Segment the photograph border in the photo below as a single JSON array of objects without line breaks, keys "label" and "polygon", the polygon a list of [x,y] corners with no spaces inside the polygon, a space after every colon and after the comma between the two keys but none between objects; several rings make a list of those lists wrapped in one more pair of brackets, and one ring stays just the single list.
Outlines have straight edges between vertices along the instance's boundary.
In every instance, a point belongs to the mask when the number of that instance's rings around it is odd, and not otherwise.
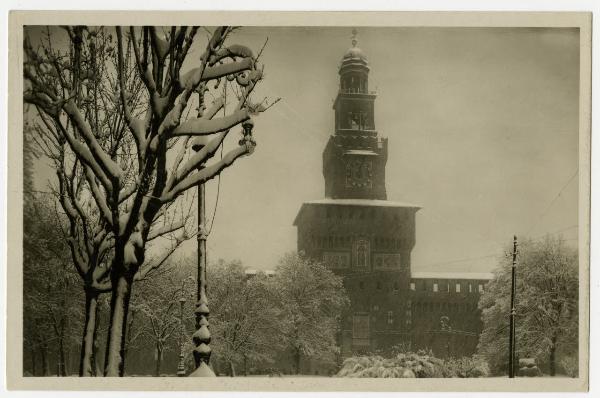
[{"label": "photograph border", "polygon": [[[579,12],[406,12],[397,11],[337,12],[292,12],[263,11],[259,12],[208,11],[13,11],[9,13],[8,96],[8,139],[7,220],[7,306],[6,377],[8,390],[118,390],[173,391],[177,390],[236,391],[412,391],[427,392],[450,391],[527,391],[532,392],[587,391],[589,379],[590,216],[591,92],[591,13]],[[23,193],[22,141],[23,111],[22,93],[23,89],[23,26],[28,25],[78,24],[89,25],[130,25],[133,19],[136,25],[166,25],[175,20],[182,25],[299,26],[446,27],[577,27],[580,34],[579,130],[579,357],[579,378],[517,378],[512,380],[501,378],[463,379],[363,379],[302,377],[288,378],[218,378],[199,381],[186,378],[135,378],[131,377],[111,378],[108,384],[103,378],[51,377],[24,377],[22,351],[22,269]]]}]

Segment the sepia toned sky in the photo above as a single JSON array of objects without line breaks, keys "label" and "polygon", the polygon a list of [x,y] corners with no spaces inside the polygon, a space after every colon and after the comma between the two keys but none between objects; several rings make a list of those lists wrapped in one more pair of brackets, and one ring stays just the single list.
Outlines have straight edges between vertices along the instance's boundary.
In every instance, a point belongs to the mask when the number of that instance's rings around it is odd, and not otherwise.
[{"label": "sepia toned sky", "polygon": [[[569,244],[577,238],[579,34],[575,29],[475,28],[360,28],[358,40],[371,65],[370,89],[377,91],[375,122],[379,134],[389,138],[387,173],[388,199],[421,205],[416,218],[416,243],[412,258],[412,270],[482,272],[491,270],[514,235],[535,237],[560,232]],[[229,40],[259,50],[268,36],[268,43],[260,59],[265,65],[265,78],[255,94],[283,99],[256,120],[254,132],[258,145],[254,154],[237,162],[222,174],[217,213],[208,243],[209,258],[240,259],[249,268],[273,269],[282,254],[296,248],[296,231],[292,223],[303,201],[323,198],[322,151],[333,130],[333,103],[338,87],[337,66],[350,42],[352,28],[247,28],[237,31]],[[213,215],[217,180],[208,183],[207,216]],[[41,162],[37,170],[37,185],[43,186],[49,175]],[[195,252],[195,240],[184,245],[182,254]],[[231,139],[227,146],[237,145]]]}]

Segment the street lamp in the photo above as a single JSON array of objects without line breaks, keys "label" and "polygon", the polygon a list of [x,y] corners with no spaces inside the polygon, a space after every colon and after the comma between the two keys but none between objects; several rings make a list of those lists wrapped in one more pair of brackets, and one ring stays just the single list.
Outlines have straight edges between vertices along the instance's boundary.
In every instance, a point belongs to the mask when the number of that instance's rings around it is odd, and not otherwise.
[{"label": "street lamp", "polygon": [[[198,245],[197,250],[198,254],[197,271],[197,300],[195,312],[196,318],[196,330],[193,336],[193,340],[195,347],[193,352],[195,362],[196,370],[189,375],[191,377],[216,377],[209,365],[210,358],[212,351],[210,345],[211,337],[209,326],[208,318],[210,314],[206,292],[206,268],[207,264],[206,259],[206,242],[207,238],[205,208],[205,187],[203,183],[198,183],[198,203],[197,208],[198,216],[197,239]],[[242,122],[243,136],[239,143],[240,146],[245,146],[251,151],[257,145],[252,136],[254,124],[251,119]],[[197,136],[192,143],[192,149],[197,152],[203,149],[210,141],[209,136]],[[201,164],[198,168],[198,172],[202,172],[206,164]]]},{"label": "street lamp", "polygon": [[[203,183],[197,185],[198,193],[197,212],[198,221],[197,228],[197,281],[196,304],[195,314],[196,316],[196,330],[193,336],[193,340],[195,347],[193,351],[196,370],[190,374],[190,377],[214,377],[215,375],[209,365],[211,350],[209,344],[211,340],[208,318],[210,314],[206,292],[206,242],[207,236],[205,227],[206,223],[205,212],[205,187]],[[198,153],[210,140],[207,136],[199,136],[194,141],[191,148]],[[198,168],[199,173],[204,167],[203,163]]]},{"label": "street lamp", "polygon": [[179,300],[180,306],[180,323],[182,336],[180,340],[180,348],[179,361],[177,373],[177,377],[184,377],[186,374],[185,365],[184,342],[184,337],[185,333],[184,332],[183,315],[184,307],[186,300],[184,296],[182,290],[182,296]]}]

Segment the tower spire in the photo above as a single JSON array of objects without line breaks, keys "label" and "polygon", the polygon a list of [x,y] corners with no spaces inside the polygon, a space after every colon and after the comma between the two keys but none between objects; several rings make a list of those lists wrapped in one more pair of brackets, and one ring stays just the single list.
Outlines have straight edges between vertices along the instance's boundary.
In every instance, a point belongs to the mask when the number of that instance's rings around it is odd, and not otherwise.
[{"label": "tower spire", "polygon": [[357,36],[358,32],[356,28],[353,28],[352,33],[352,40],[351,42],[353,47],[356,47],[358,43]]}]

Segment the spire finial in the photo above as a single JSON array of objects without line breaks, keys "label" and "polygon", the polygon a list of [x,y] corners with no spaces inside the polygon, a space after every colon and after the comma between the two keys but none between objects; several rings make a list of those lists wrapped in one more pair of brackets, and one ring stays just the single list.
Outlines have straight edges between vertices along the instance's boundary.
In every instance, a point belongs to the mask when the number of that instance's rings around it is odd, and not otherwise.
[{"label": "spire finial", "polygon": [[357,37],[358,32],[356,28],[355,27],[352,31],[352,43],[353,47],[357,47],[356,46],[358,42]]}]

